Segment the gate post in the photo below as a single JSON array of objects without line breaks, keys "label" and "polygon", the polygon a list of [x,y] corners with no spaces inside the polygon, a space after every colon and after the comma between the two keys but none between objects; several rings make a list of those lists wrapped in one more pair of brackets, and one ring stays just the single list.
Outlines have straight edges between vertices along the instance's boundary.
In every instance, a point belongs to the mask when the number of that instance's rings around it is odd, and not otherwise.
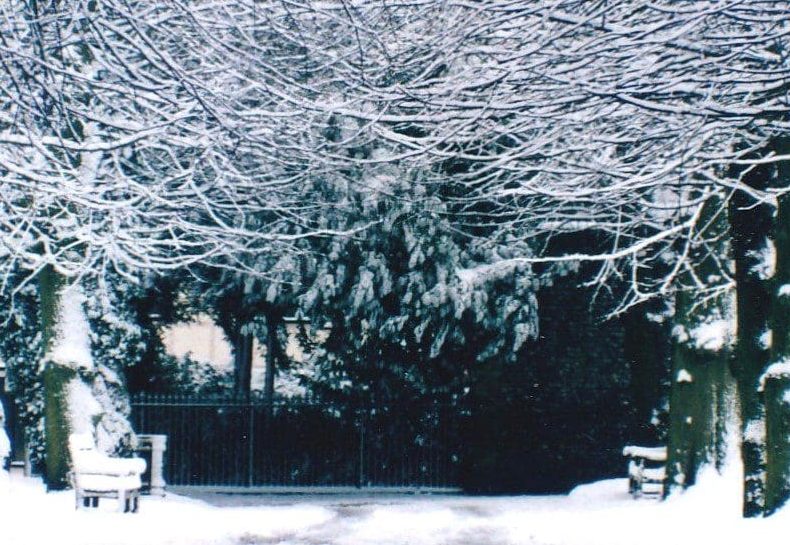
[{"label": "gate post", "polygon": [[164,453],[167,448],[167,435],[163,434],[137,434],[138,446],[136,450],[136,454],[146,460],[148,466],[146,471],[143,475],[143,491],[151,495],[164,496],[166,483],[164,479]]}]

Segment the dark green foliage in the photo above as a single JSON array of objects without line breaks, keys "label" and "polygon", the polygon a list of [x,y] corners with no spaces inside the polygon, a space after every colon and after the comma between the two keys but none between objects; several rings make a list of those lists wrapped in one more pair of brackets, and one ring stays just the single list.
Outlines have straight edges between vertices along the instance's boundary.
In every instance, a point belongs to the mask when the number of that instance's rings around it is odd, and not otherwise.
[{"label": "dark green foliage", "polygon": [[123,367],[124,374],[129,392],[133,394],[143,392],[165,392],[170,391],[176,361],[167,357],[159,332],[162,327],[183,320],[189,314],[179,296],[182,276],[174,273],[169,275],[148,277],[143,285],[135,287],[133,295],[127,301],[128,306],[127,311],[133,314],[132,322],[139,328],[139,339],[142,343],[141,352],[138,359],[132,363]]},{"label": "dark green foliage", "polygon": [[[771,514],[787,502],[790,497],[790,409],[789,399],[790,381],[785,374],[766,378],[764,391],[766,410],[766,513]],[[790,275],[790,195],[786,194],[779,197],[774,233],[776,249],[776,269],[774,277],[774,296],[771,317],[772,339],[771,356],[772,362],[781,364],[790,361]],[[790,181],[790,163],[784,162],[779,169],[779,180]],[[779,151],[787,151],[788,145],[786,140]]]},{"label": "dark green foliage", "polygon": [[92,319],[102,343],[111,346],[117,342],[122,342],[125,348],[112,351],[108,356],[116,355],[130,394],[145,393],[218,394],[227,392],[232,386],[232,377],[209,364],[196,361],[188,357],[180,358],[167,354],[160,333],[162,328],[184,321],[203,310],[195,293],[189,291],[195,287],[187,280],[192,277],[182,272],[167,275],[149,276],[140,284],[128,284],[120,283],[106,301],[110,306],[109,315],[95,314]]},{"label": "dark green foliage", "polygon": [[653,319],[648,318],[648,310],[656,303],[633,309],[621,318],[624,329],[623,342],[624,357],[630,371],[632,404],[639,427],[635,430],[634,443],[642,445],[650,445],[665,441],[666,421],[668,414],[667,398],[670,342],[669,328],[666,318],[661,317],[661,322],[655,320],[662,315],[658,312],[652,314]]},{"label": "dark green foliage", "polygon": [[177,358],[164,353],[160,353],[158,364],[159,373],[153,378],[157,381],[152,383],[156,388],[147,391],[161,393],[175,393],[201,395],[218,395],[231,393],[234,388],[234,379],[233,372],[219,370],[212,364],[194,360],[188,357]]},{"label": "dark green foliage", "polygon": [[136,303],[140,297],[141,289],[127,280],[113,276],[106,276],[100,281],[86,282],[86,291],[88,295],[86,302],[86,312],[90,324],[92,353],[96,363],[120,373],[123,368],[138,365],[150,341],[151,332],[142,327]]},{"label": "dark green foliage", "polygon": [[332,325],[330,336],[313,354],[319,373],[311,387],[328,396],[349,396],[377,402],[395,398],[406,399],[424,396],[454,399],[461,393],[465,380],[464,373],[472,366],[490,359],[511,359],[519,347],[536,332],[535,279],[527,266],[515,266],[498,270],[486,270],[484,254],[498,252],[501,259],[509,256],[507,247],[484,248],[461,236],[443,216],[444,206],[435,196],[406,194],[390,200],[378,195],[360,204],[360,211],[379,219],[361,238],[332,240],[327,246],[325,261],[319,261],[312,275],[312,284],[302,298],[302,306],[317,328],[328,322]]},{"label": "dark green foliage", "polygon": [[28,458],[34,471],[38,473],[43,471],[45,450],[43,420],[44,404],[43,378],[41,368],[42,348],[38,314],[38,297],[35,284],[30,283],[21,287],[15,295],[3,297],[0,305],[4,325],[3,333],[0,337],[0,356],[6,364],[8,387],[15,405],[18,424],[23,428]]},{"label": "dark green foliage", "polygon": [[771,514],[784,505],[790,497],[790,404],[787,399],[790,394],[790,377],[786,376],[774,376],[766,379],[764,391],[766,410],[766,471],[765,510],[766,514]]},{"label": "dark green foliage", "polygon": [[578,288],[579,277],[571,276],[542,289],[538,294],[540,313],[540,337],[525,346],[516,362],[493,361],[472,368],[471,390],[465,401],[470,414],[464,442],[463,469],[463,487],[472,492],[563,492],[582,482],[623,474],[622,446],[636,440],[656,439],[656,431],[648,432],[635,407],[629,366],[625,365],[623,323],[619,320],[599,321],[589,307],[589,292]]}]

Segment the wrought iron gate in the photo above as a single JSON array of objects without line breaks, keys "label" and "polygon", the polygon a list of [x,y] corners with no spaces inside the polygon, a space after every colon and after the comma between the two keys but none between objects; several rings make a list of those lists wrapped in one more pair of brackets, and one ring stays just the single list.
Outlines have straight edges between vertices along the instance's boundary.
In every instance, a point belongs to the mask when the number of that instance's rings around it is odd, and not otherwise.
[{"label": "wrought iron gate", "polygon": [[178,485],[255,487],[262,486],[310,486],[441,488],[455,488],[458,484],[460,442],[457,409],[436,403],[419,403],[406,405],[353,407],[308,401],[289,400],[265,403],[256,398],[202,398],[184,396],[140,395],[133,398],[132,411],[133,424],[139,433],[160,433],[169,436],[165,470],[167,483]]}]

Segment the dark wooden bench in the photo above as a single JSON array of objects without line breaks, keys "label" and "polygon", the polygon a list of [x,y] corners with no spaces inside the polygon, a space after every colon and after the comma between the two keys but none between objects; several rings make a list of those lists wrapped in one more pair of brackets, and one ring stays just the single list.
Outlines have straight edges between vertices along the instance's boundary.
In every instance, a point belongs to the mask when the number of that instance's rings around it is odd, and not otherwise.
[{"label": "dark wooden bench", "polygon": [[629,493],[636,499],[642,496],[662,496],[666,471],[667,447],[647,447],[630,445],[623,448],[623,455],[628,458]]}]

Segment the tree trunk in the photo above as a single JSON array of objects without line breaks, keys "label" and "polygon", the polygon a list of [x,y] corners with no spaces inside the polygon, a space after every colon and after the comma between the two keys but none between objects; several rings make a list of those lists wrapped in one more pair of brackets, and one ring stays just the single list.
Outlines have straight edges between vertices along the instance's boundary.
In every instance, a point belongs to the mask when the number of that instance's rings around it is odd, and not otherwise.
[{"label": "tree trunk", "polygon": [[651,422],[654,412],[662,402],[663,388],[668,370],[669,335],[667,325],[647,319],[644,309],[638,308],[630,311],[622,320],[625,331],[623,348],[625,357],[630,367],[632,396],[636,413],[635,417],[640,426],[639,433],[634,439],[641,444],[655,444],[658,440],[656,428]]},{"label": "tree trunk", "polygon": [[252,324],[246,323],[240,326],[235,339],[234,353],[235,367],[235,390],[238,395],[246,396],[250,395],[254,335],[253,333]]},{"label": "tree trunk", "polygon": [[790,357],[790,193],[778,198],[778,208],[776,218],[774,234],[776,253],[776,266],[774,276],[774,285],[771,318],[772,339],[771,348],[772,361],[778,362]]},{"label": "tree trunk", "polygon": [[222,328],[232,345],[234,361],[234,391],[237,396],[246,397],[250,395],[254,338],[254,312],[249,303],[249,291],[246,284],[219,297],[214,301],[217,323]]},{"label": "tree trunk", "polygon": [[46,472],[45,478],[48,490],[57,490],[66,488],[68,484],[69,461],[67,448],[69,429],[67,414],[67,385],[76,375],[74,370],[55,364],[48,359],[54,341],[60,294],[64,279],[50,266],[46,266],[39,272],[38,279],[40,302],[40,324],[42,339],[42,353],[44,358],[45,428]]},{"label": "tree trunk", "polygon": [[766,409],[766,474],[765,497],[765,514],[771,514],[784,505],[790,497],[790,402],[790,375],[786,372],[783,374],[777,373],[766,378],[764,390]]},{"label": "tree trunk", "polygon": [[[667,483],[664,494],[693,485],[700,468],[709,464],[721,470],[726,452],[727,429],[725,422],[731,417],[734,393],[733,381],[728,368],[728,351],[726,345],[717,350],[707,350],[694,344],[694,339],[676,338],[673,350],[673,369],[670,388],[670,416],[668,440]],[[676,327],[684,333],[697,325],[687,317],[690,310],[690,294],[678,294],[677,310],[679,323]]]},{"label": "tree trunk", "polygon": [[263,397],[266,403],[271,403],[274,398],[274,387],[275,377],[277,370],[277,365],[281,352],[278,336],[278,331],[281,320],[272,312],[268,312],[266,315],[267,337],[267,346],[265,362],[265,369]]},{"label": "tree trunk", "polygon": [[[744,467],[744,490],[743,513],[745,517],[761,516],[765,506],[765,412],[764,401],[759,389],[759,381],[768,364],[770,356],[769,349],[764,340],[768,331],[770,308],[772,300],[770,285],[770,263],[766,263],[765,255],[770,253],[773,218],[771,207],[765,204],[756,203],[750,196],[738,190],[731,199],[730,219],[737,297],[737,335],[735,352],[732,364],[738,387],[742,426],[742,443],[741,450]],[[768,167],[757,167],[743,177],[749,185],[758,189],[764,189],[772,178]]]},{"label": "tree trunk", "polygon": [[[766,513],[771,514],[784,505],[790,496],[790,379],[787,375],[790,371],[790,194],[779,197],[774,232],[776,252],[776,265],[771,316],[772,339],[771,348],[772,373],[766,378],[764,392],[766,403]],[[785,162],[779,168],[779,181],[790,180],[790,166]]]},{"label": "tree trunk", "polygon": [[[731,294],[723,293],[704,301],[700,300],[697,291],[678,291],[676,296],[675,323],[673,330],[672,371],[670,386],[670,418],[668,434],[667,476],[665,494],[694,484],[699,470],[707,464],[721,470],[727,450],[728,429],[726,422],[732,418],[735,396],[733,379],[728,366],[731,340],[731,324],[733,317]],[[695,234],[698,240],[717,241],[713,247],[704,246],[693,249],[700,263],[696,275],[704,279],[721,274],[716,254],[726,255],[728,226],[726,216],[721,209],[721,200],[714,195],[708,198],[699,223],[704,230]],[[689,276],[683,279],[693,287],[695,279]]]}]

